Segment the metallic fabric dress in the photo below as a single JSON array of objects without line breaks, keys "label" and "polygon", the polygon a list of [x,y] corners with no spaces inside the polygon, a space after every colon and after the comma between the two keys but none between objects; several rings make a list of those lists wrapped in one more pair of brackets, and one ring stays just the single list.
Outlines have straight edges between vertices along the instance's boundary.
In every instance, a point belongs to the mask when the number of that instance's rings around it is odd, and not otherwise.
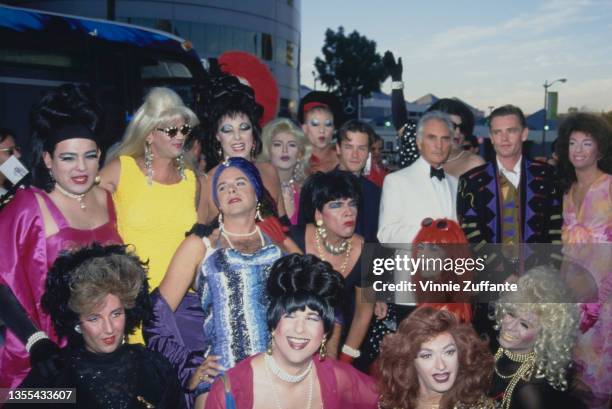
[{"label": "metallic fabric dress", "polygon": [[[266,350],[270,337],[266,321],[266,314],[268,303],[266,292],[266,283],[271,266],[282,254],[280,249],[272,244],[267,244],[252,254],[244,254],[234,249],[216,248],[203,262],[198,278],[198,290],[200,294],[205,318],[204,327],[204,337],[208,345],[207,353],[221,357],[219,363],[228,369],[248,357]],[[197,393],[205,392],[210,389],[210,384],[203,382],[198,387]]]}]

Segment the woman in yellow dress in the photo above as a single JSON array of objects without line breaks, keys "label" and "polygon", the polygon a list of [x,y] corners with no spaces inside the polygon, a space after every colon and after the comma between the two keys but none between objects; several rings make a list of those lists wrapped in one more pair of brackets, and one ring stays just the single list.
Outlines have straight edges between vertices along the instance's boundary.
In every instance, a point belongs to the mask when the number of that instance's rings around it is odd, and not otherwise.
[{"label": "woman in yellow dress", "polygon": [[[125,243],[134,245],[139,258],[149,261],[149,284],[151,289],[156,288],[161,281],[176,249],[197,218],[197,202],[199,182],[192,170],[185,169],[183,156],[185,139],[199,122],[195,114],[186,106],[175,92],[167,88],[152,88],[129,124],[123,139],[117,150],[110,154],[106,165],[100,173],[102,186],[113,193],[117,216],[118,231]],[[133,341],[143,341],[139,334]]]}]

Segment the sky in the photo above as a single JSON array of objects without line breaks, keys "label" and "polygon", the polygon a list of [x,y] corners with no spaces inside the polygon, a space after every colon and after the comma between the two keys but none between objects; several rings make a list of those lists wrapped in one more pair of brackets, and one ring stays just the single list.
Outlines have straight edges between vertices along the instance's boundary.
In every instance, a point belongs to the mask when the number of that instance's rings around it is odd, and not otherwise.
[{"label": "sky", "polygon": [[[559,91],[559,113],[567,112],[570,107],[593,111],[612,111],[612,0],[512,0],[503,2],[486,0],[432,0],[428,1],[390,0],[369,1],[357,0],[301,0],[301,83],[312,88],[315,57],[320,56],[326,29],[343,26],[346,34],[355,30],[377,43],[377,50],[382,56],[387,49],[403,59],[404,96],[410,102],[428,93],[441,97],[457,97],[488,114],[489,107],[511,103],[520,107],[528,114],[544,107],[544,82],[567,77],[567,83],[555,83],[548,91]],[[383,92],[390,92],[390,79],[382,87]]]}]

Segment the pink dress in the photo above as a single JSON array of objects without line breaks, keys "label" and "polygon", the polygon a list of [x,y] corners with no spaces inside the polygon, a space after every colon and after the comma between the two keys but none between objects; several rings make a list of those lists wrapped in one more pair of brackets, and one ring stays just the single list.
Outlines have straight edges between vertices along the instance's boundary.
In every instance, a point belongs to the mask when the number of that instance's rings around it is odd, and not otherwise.
[{"label": "pink dress", "polygon": [[582,304],[581,329],[584,333],[579,335],[574,354],[582,378],[592,389],[597,399],[606,407],[609,402],[612,389],[612,245],[612,198],[610,194],[612,183],[612,175],[604,174],[593,183],[586,194],[578,212],[573,201],[573,188],[565,195],[563,214],[564,221],[562,233],[565,254],[588,270],[597,288],[597,302]]},{"label": "pink dress", "polygon": [[[0,285],[5,285],[9,287],[31,318],[35,326],[49,335],[50,339],[64,346],[66,341],[59,341],[52,326],[50,318],[41,308],[40,300],[44,291],[47,272],[61,251],[90,244],[95,241],[105,244],[112,243],[123,243],[116,230],[116,219],[111,194],[107,195],[108,222],[92,230],[81,230],[70,227],[65,217],[45,192],[34,187],[26,189],[19,190],[11,202],[0,214]],[[0,346],[0,388],[13,388],[18,386],[30,370],[29,357],[24,345],[8,328],[4,345]],[[43,199],[59,231],[46,239],[42,215],[35,194],[36,193]]]},{"label": "pink dress", "polygon": [[[318,379],[321,392],[323,408],[328,409],[373,409],[377,408],[379,396],[373,379],[347,364],[331,359],[319,360],[319,355],[314,355],[313,360]],[[230,382],[237,409],[253,409],[253,374],[251,362],[258,354],[242,361],[227,372]],[[220,377],[213,385],[206,402],[205,409],[225,409],[224,385]],[[312,405],[317,408],[321,405]]]}]

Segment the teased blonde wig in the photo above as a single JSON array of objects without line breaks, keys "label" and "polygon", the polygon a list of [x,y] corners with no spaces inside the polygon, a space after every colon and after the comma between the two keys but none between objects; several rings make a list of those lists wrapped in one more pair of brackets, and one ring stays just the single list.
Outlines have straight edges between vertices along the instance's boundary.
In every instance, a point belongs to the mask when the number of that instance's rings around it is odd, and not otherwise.
[{"label": "teased blonde wig", "polygon": [[290,120],[286,118],[277,118],[266,125],[262,131],[262,151],[256,160],[259,162],[266,162],[270,161],[270,151],[272,144],[272,140],[274,136],[280,133],[285,132],[292,134],[295,138],[298,145],[299,156],[298,164],[295,166],[300,168],[296,175],[298,179],[303,179],[305,174],[307,163],[308,165],[311,154],[312,147],[303,131]]},{"label": "teased blonde wig", "polygon": [[501,318],[509,312],[515,313],[535,313],[539,318],[541,328],[534,347],[536,355],[536,377],[544,377],[553,388],[564,391],[567,387],[566,372],[572,356],[572,351],[578,335],[579,313],[577,304],[571,302],[571,295],[560,279],[558,271],[548,267],[540,266],[532,269],[518,280],[518,291],[505,293],[496,304],[495,315],[497,326],[501,328]]},{"label": "teased blonde wig", "polygon": [[186,123],[193,127],[198,125],[199,121],[194,112],[185,105],[179,95],[171,89],[163,87],[157,87],[151,89],[145,98],[143,103],[133,117],[127,128],[120,144],[116,149],[112,149],[109,153],[106,161],[107,163],[120,156],[125,155],[136,158],[144,155],[145,139],[156,127],[165,128],[168,122],[178,117],[182,117]]}]

